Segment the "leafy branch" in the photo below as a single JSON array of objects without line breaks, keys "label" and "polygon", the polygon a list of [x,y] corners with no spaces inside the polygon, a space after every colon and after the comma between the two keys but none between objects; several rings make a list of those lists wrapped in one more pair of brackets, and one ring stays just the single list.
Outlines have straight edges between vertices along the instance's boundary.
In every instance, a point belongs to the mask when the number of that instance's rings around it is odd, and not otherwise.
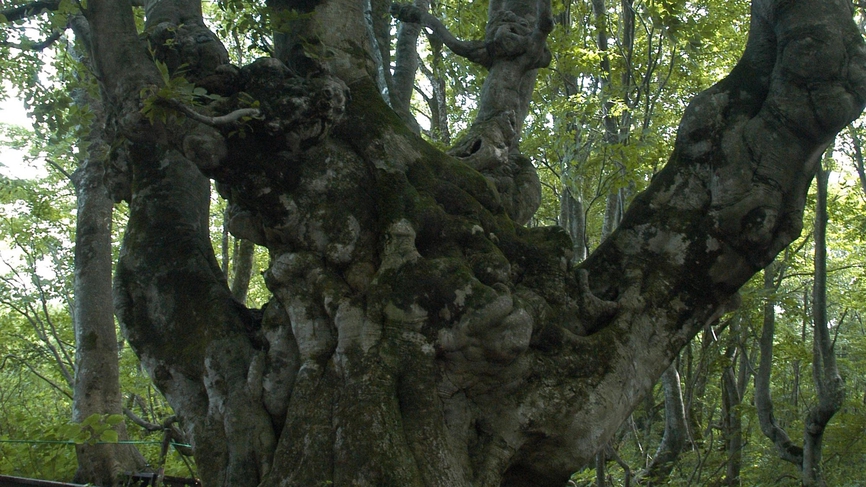
[{"label": "leafy branch", "polygon": [[220,116],[210,116],[198,112],[192,107],[201,105],[200,100],[206,99],[216,102],[225,99],[219,95],[209,93],[204,88],[197,86],[182,75],[187,65],[181,65],[176,75],[172,76],[166,64],[158,60],[154,60],[163,81],[163,86],[153,92],[153,88],[143,88],[140,95],[143,100],[142,114],[146,116],[151,122],[158,121],[165,123],[172,119],[177,112],[197,122],[216,127],[229,125],[240,122],[242,123],[263,116],[258,106],[258,102],[253,100],[250,107],[242,108]]},{"label": "leafy branch", "polygon": [[45,11],[53,11],[58,10],[61,4],[61,0],[40,0],[25,4],[0,10],[0,23],[9,23],[24,20],[32,16],[40,14]]},{"label": "leafy branch", "polygon": [[70,423],[59,428],[58,435],[62,438],[72,441],[77,444],[117,443],[119,440],[119,435],[115,427],[123,421],[123,415],[117,414],[101,414],[97,413],[87,417],[80,423]]}]

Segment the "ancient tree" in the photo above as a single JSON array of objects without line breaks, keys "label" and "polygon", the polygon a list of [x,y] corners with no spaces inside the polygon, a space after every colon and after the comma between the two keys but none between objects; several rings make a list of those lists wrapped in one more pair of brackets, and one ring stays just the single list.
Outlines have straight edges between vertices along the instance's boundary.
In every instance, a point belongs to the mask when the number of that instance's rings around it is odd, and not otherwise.
[{"label": "ancient tree", "polygon": [[[137,33],[130,0],[88,0],[83,13],[92,32],[88,48],[101,86],[113,167],[128,170],[115,175],[114,196],[130,201],[130,215],[115,281],[115,309],[130,344],[175,409],[192,444],[205,485],[275,485],[513,486],[562,485],[574,470],[591,461],[688,340],[735,301],[736,290],[799,234],[805,197],[821,155],[838,131],[859,114],[866,99],[865,52],[847,0],[754,0],[750,36],[742,59],[729,76],[697,97],[684,114],[673,155],[647,191],[637,197],[615,232],[583,264],[571,264],[572,243],[560,228],[523,228],[538,202],[538,183],[531,162],[519,152],[519,137],[537,71],[551,60],[544,42],[554,23],[546,0],[491,0],[485,39],[459,40],[420,8],[396,4],[391,11],[400,21],[427,26],[452,51],[489,68],[475,123],[447,155],[426,144],[387,106],[376,85],[380,72],[365,15],[367,3],[356,0],[273,0],[268,4],[281,29],[274,37],[275,56],[240,67],[229,65],[225,49],[203,23],[198,0],[151,0],[146,2],[145,40]],[[209,178],[230,203],[232,233],[270,249],[271,263],[265,279],[274,297],[262,310],[248,309],[233,298],[214,256],[208,233]],[[218,97],[183,89],[189,82]],[[375,16],[388,7],[374,1]]]}]

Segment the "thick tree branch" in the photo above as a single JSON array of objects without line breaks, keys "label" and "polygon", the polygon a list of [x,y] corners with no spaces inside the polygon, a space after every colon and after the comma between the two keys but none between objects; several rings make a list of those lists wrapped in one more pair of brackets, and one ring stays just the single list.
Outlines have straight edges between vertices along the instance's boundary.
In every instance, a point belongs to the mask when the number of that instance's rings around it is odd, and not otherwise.
[{"label": "thick tree branch", "polygon": [[535,28],[536,36],[540,36],[542,41],[544,41],[549,33],[553,31],[554,25],[551,6],[551,0],[537,0],[537,22]]},{"label": "thick tree branch", "polygon": [[390,7],[391,15],[402,22],[419,24],[431,30],[431,34],[440,40],[454,53],[480,65],[489,67],[493,61],[487,50],[487,42],[479,40],[463,41],[455,37],[439,19],[413,5],[395,4]]},{"label": "thick tree branch", "polygon": [[[618,371],[593,388],[595,395],[612,398],[593,413],[582,407],[575,411],[575,424],[608,414],[611,408],[627,403],[629,412],[640,396],[629,391],[645,389],[663,372],[674,355],[700,330],[752,275],[799,235],[808,188],[822,153],[838,131],[862,111],[866,97],[866,50],[846,0],[785,2],[756,0],[746,52],[730,76],[694,99],[682,119],[673,156],[646,191],[637,197],[617,230],[580,266],[587,271],[593,294],[604,300],[615,300],[622,306],[611,322],[590,332],[589,343],[595,335],[627,337],[609,364]],[[575,437],[588,437],[596,434],[580,428]],[[633,380],[634,370],[646,371]],[[598,436],[603,442],[613,431]],[[568,359],[563,357],[560,365],[567,368]]]},{"label": "thick tree branch", "polygon": [[145,44],[139,39],[132,8],[129,0],[90,0],[87,4],[84,14],[90,28],[90,49],[97,77],[107,96],[106,109],[116,113],[119,128],[129,137],[151,140],[159,136],[159,131],[152,128],[140,111],[140,93],[144,87],[161,85],[161,79],[153,62],[148,55]]}]

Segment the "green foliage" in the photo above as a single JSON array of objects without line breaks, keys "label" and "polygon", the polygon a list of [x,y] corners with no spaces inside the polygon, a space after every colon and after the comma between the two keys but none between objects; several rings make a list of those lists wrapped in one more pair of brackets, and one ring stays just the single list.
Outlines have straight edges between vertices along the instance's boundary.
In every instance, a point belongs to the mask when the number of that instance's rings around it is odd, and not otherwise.
[{"label": "green foliage", "polygon": [[[273,45],[271,39],[271,10],[266,6],[264,1],[256,0],[220,0],[216,2],[208,2],[203,5],[205,14],[215,26],[214,31],[224,42],[233,61],[238,64],[244,64],[252,60],[247,56],[273,55]],[[275,31],[280,31],[283,25],[292,18],[290,12],[285,12],[275,20]]]},{"label": "green foliage", "polygon": [[553,198],[546,199],[537,219],[546,224],[557,223],[560,180],[585,204],[590,247],[597,246],[607,195],[621,190],[628,200],[647,185],[652,175],[662,167],[671,152],[677,123],[683,109],[691,97],[727,73],[736,60],[744,42],[747,2],[697,2],[669,1],[635,2],[632,10],[634,17],[631,45],[624,43],[625,18],[619,2],[608,2],[602,25],[606,26],[609,48],[603,52],[597,42],[599,31],[589,4],[566,1],[561,6],[560,22],[548,40],[555,59],[550,69],[540,71],[533,110],[528,121],[522,147],[537,163]]},{"label": "green foliage", "polygon": [[192,107],[201,105],[203,100],[220,101],[222,97],[215,94],[210,94],[203,88],[198,86],[186,79],[184,75],[187,65],[181,65],[174,73],[170,73],[168,66],[155,58],[154,62],[161,76],[163,83],[158,89],[148,88],[143,88],[140,94],[142,101],[142,107],[141,111],[152,123],[158,121],[164,124],[169,123],[175,123],[182,115],[177,109],[177,105]]},{"label": "green foliage", "polygon": [[70,423],[57,427],[56,439],[70,441],[77,444],[117,443],[119,438],[117,432],[114,428],[125,419],[123,416],[118,414],[94,414],[84,419],[81,423]]},{"label": "green foliage", "polygon": [[[34,416],[21,411],[16,411],[4,416],[4,423],[17,425],[19,429],[3,431],[0,435],[0,474],[48,479],[71,480],[77,468],[77,461],[74,449],[71,445],[66,444],[60,431],[65,425],[46,424],[46,417]],[[19,440],[23,438],[29,441],[11,443],[3,442],[10,440]]]}]

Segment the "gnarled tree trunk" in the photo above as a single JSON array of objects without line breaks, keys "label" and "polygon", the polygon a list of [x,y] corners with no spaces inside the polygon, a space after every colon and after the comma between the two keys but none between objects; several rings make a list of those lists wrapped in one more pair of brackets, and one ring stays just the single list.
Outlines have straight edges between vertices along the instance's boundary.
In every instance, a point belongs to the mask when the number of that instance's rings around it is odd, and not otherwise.
[{"label": "gnarled tree trunk", "polygon": [[[130,217],[116,283],[118,313],[130,342],[183,421],[206,485],[245,485],[560,486],[580,466],[591,461],[680,350],[728,302],[739,287],[799,234],[805,196],[819,157],[836,132],[861,111],[865,94],[863,46],[846,1],[756,1],[747,51],[730,76],[695,99],[686,112],[671,161],[633,205],[616,231],[582,265],[571,264],[572,243],[560,228],[520,228],[532,211],[532,165],[515,150],[537,68],[546,65],[544,40],[552,25],[547,1],[493,1],[487,40],[449,43],[489,64],[490,72],[479,105],[479,119],[449,157],[411,133],[379,96],[361,0],[274,1],[306,15],[293,16],[277,50],[282,58],[259,60],[240,69],[226,65],[193,0],[161,0],[149,14],[150,36],[171,32],[179,53],[159,52],[171,68],[186,63],[188,76],[225,98],[194,111],[176,100],[148,99],[148,103],[188,115],[172,123],[142,117],[139,96],[162,82],[135,30],[128,1],[89,0],[86,13],[94,32],[93,51],[107,103],[116,108],[113,125],[128,140],[132,182]],[[274,297],[259,315],[233,300],[206,237],[207,182],[202,173],[216,180],[232,208],[231,231],[269,249],[273,260],[265,279]]]}]

